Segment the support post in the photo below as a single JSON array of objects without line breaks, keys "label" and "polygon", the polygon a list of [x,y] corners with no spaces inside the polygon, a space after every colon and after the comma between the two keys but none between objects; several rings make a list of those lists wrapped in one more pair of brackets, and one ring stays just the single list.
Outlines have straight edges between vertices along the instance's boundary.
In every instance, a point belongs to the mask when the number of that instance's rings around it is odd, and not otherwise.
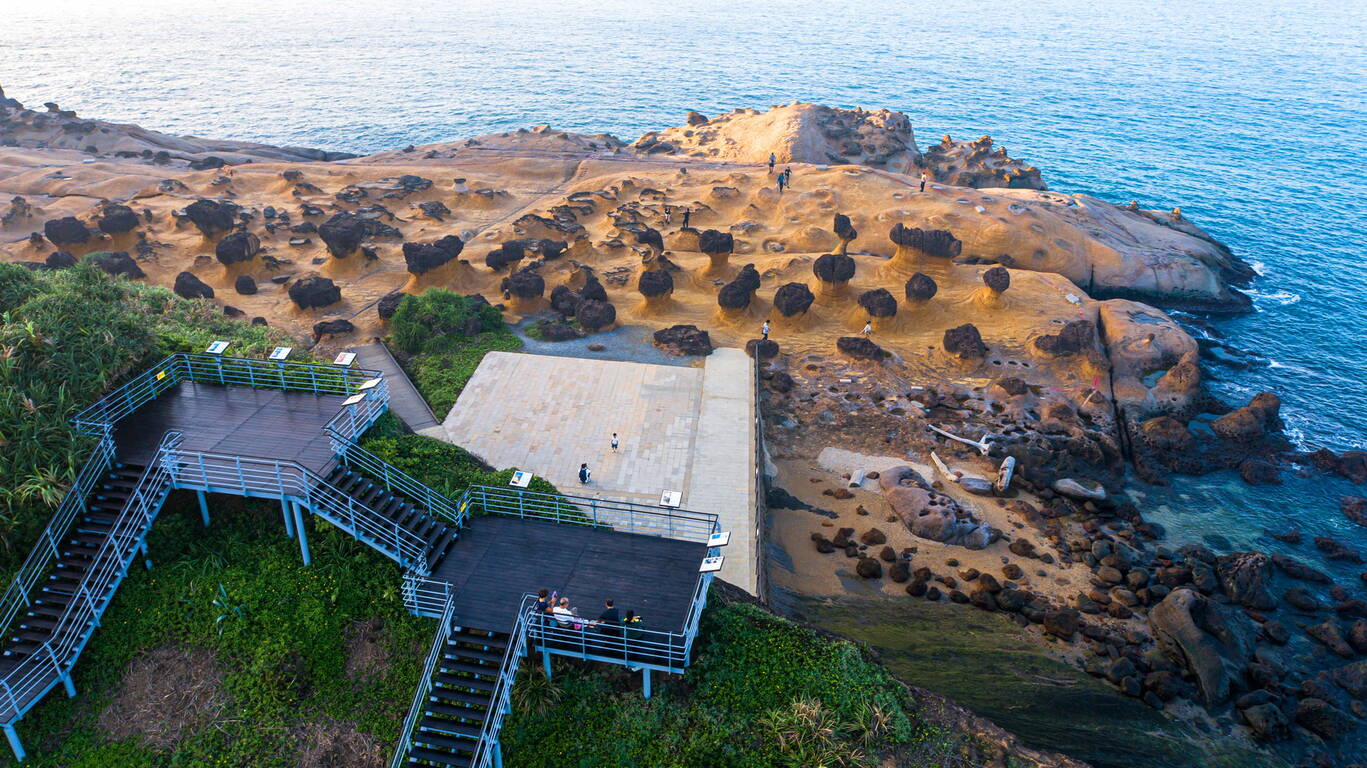
[{"label": "support post", "polygon": [[19,738],[17,732],[12,724],[5,724],[3,727],[7,739],[15,756],[17,762],[22,762],[26,759],[26,754]]},{"label": "support post", "polygon": [[144,538],[141,543],[140,549],[144,558],[144,564],[147,570],[152,570],[152,562],[150,558],[149,548],[146,539]]},{"label": "support post", "polygon": [[550,680],[552,675],[551,664],[551,657],[548,650],[543,649],[542,653],[543,657],[543,665],[544,673],[548,681]]},{"label": "support post", "polygon": [[291,503],[287,497],[282,496],[281,501],[282,510],[286,534],[288,538],[294,538],[294,527],[290,505]]},{"label": "support post", "polygon": [[643,698],[648,699],[651,697],[651,669],[647,667],[642,667],[643,683]]},{"label": "support post", "polygon": [[502,768],[501,742],[495,742],[493,748],[493,762],[494,768]]},{"label": "support post", "polygon": [[73,682],[71,676],[68,674],[62,676],[62,680],[69,698],[76,698],[76,690]]},{"label": "support post", "polygon": [[303,513],[304,505],[297,502],[291,502],[294,509],[294,519],[300,545],[301,553],[305,566],[311,565],[311,558],[304,521]]},{"label": "support post", "polygon": [[197,496],[202,518],[203,524],[207,528],[210,524],[210,518],[206,498],[206,494],[204,490],[197,490]]}]

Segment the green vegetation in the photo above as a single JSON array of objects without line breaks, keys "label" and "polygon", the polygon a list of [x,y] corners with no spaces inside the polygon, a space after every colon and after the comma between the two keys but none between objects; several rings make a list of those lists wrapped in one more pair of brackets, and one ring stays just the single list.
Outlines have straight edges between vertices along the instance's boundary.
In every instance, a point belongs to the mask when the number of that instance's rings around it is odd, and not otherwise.
[{"label": "green vegetation", "polygon": [[391,332],[390,341],[397,350],[410,356],[405,366],[414,383],[433,411],[440,416],[448,412],[486,353],[492,351],[515,351],[521,347],[521,341],[504,322],[499,311],[486,303],[442,289],[432,289],[419,296],[406,296],[390,321]]},{"label": "green vegetation", "polygon": [[[389,434],[389,425],[377,423],[364,437],[361,446],[431,488],[454,500],[469,485],[507,486],[515,469],[511,468],[496,471],[461,447],[435,439],[413,434]],[[528,489],[539,493],[558,494],[556,487],[542,478],[535,477]]]},{"label": "green vegetation", "polygon": [[903,765],[932,765],[916,758],[926,746],[940,742],[942,734],[916,717],[916,703],[892,677],[851,642],[830,639],[746,603],[721,604],[714,590],[698,642],[695,662],[683,679],[658,676],[653,699],[645,700],[639,694],[639,676],[620,669],[560,660],[552,682],[534,669],[525,670],[514,695],[515,709],[503,732],[508,763],[522,768],[610,766],[677,767],[705,765],[765,768],[773,766],[877,766],[891,753]]},{"label": "green vegetation", "polygon": [[8,580],[90,453],[90,441],[70,428],[69,418],[105,393],[122,379],[172,352],[201,350],[213,339],[231,340],[237,355],[261,354],[285,338],[277,332],[229,320],[213,304],[183,300],[164,289],[110,277],[90,264],[53,272],[32,272],[16,265],[0,264],[0,479],[0,570]]}]

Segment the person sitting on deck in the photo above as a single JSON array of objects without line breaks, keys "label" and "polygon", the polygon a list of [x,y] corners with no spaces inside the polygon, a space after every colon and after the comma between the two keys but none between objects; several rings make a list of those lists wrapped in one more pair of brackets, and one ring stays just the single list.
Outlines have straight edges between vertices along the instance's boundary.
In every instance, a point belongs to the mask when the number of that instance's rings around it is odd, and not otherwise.
[{"label": "person sitting on deck", "polygon": [[575,629],[582,629],[582,624],[577,621],[577,616],[570,607],[568,598],[562,597],[552,610],[552,615],[556,622],[562,627],[570,627],[572,624]]},{"label": "person sitting on deck", "polygon": [[547,614],[552,611],[553,605],[547,589],[543,588],[538,591],[537,599],[534,607],[535,614]]},{"label": "person sitting on deck", "polygon": [[[633,609],[628,609],[626,616],[622,621],[625,629],[625,636],[628,641],[639,641],[643,634],[640,630],[641,618]],[[643,668],[639,665],[632,665],[627,668],[633,672],[639,671]],[[629,653],[627,657],[629,661]]]}]

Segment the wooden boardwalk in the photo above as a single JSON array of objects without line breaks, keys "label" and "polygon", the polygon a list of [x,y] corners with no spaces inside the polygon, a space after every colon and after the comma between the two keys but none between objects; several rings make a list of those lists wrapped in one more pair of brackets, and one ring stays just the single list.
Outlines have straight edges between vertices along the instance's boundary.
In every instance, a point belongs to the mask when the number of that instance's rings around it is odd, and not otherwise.
[{"label": "wooden boardwalk", "polygon": [[460,537],[431,578],[448,581],[455,596],[455,617],[461,625],[507,632],[514,623],[524,595],[545,588],[569,598],[576,613],[594,619],[602,612],[604,600],[612,597],[623,616],[629,608],[641,615],[643,628],[666,631],[682,631],[699,578],[698,568],[707,551],[704,544],[528,519],[492,515],[470,518]]},{"label": "wooden boardwalk", "polygon": [[117,456],[126,464],[147,465],[167,430],[177,430],[184,434],[183,449],[248,457],[297,461],[319,474],[332,464],[334,455],[322,427],[341,410],[344,397],[274,389],[204,384],[187,381],[180,383],[117,424],[114,433]]},{"label": "wooden boardwalk", "polygon": [[389,408],[410,430],[421,433],[425,430],[436,428],[440,429],[441,425],[422,396],[383,343],[376,343],[352,348],[362,369],[379,370],[388,384],[390,400]]}]

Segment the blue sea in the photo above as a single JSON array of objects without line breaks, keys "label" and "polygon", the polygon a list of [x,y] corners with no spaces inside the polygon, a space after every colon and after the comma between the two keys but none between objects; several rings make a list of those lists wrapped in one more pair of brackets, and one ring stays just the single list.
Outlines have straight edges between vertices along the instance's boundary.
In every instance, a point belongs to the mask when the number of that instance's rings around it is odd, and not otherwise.
[{"label": "blue sea", "polygon": [[[1302,447],[1367,448],[1367,9],[1360,0],[1284,3],[1267,0],[1031,0],[1027,2],[680,0],[671,3],[615,0],[497,0],[350,2],[343,0],[122,0],[116,3],[70,0],[0,0],[0,85],[25,103],[57,102],[82,113],[170,132],[367,152],[546,123],[576,131],[609,131],[629,140],[645,131],[681,123],[687,109],[710,113],[803,100],[845,107],[889,107],[909,114],[923,148],[945,134],[963,138],[988,134],[1039,167],[1052,188],[1163,209],[1177,207],[1258,268],[1253,314],[1213,321],[1207,375],[1215,391],[1233,403],[1265,389],[1281,395],[1289,433]],[[1279,489],[1251,489],[1226,474],[1145,491],[1146,504],[1177,538],[1205,540],[1217,548],[1279,547],[1261,532],[1296,525],[1308,534],[1333,532],[1367,551],[1367,529],[1355,528],[1336,511],[1347,482],[1290,476]]]}]

